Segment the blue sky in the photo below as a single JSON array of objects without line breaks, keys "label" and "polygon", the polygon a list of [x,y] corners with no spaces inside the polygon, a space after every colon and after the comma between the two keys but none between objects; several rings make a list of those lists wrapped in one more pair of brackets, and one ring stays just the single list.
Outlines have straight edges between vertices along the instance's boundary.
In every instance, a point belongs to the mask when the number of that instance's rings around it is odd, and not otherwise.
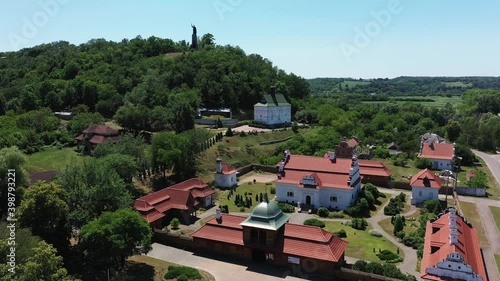
[{"label": "blue sky", "polygon": [[439,1],[425,0],[207,0],[107,0],[7,0],[0,3],[0,51],[10,51],[45,43],[62,40],[77,44],[84,43],[93,38],[103,38],[116,41],[141,35],[144,39],[152,35],[175,40],[191,40],[191,23],[196,25],[200,36],[206,33],[213,33],[217,44],[238,45],[248,53],[257,53],[267,58],[279,67],[307,78],[322,77],[343,77],[364,78],[408,76],[500,76],[500,1],[486,0],[443,0]]}]

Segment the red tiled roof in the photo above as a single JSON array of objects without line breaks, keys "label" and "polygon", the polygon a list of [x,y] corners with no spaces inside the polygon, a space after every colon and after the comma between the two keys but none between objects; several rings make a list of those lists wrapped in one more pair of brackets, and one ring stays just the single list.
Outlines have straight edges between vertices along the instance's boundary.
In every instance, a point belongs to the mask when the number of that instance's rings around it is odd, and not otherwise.
[{"label": "red tiled roof", "polygon": [[104,125],[100,124],[102,125],[92,125],[83,131],[84,134],[95,134],[99,135],[108,136],[118,135],[118,131],[117,131],[113,129],[108,126]]},{"label": "red tiled roof", "polygon": [[[150,222],[152,222],[156,219],[163,217],[163,213],[171,209],[187,210],[200,203],[193,198],[203,198],[214,193],[214,191],[199,179],[190,179],[180,183],[147,195],[135,200],[133,208],[138,211]],[[162,216],[160,216],[154,212],[162,214]]]},{"label": "red tiled roof", "polygon": [[114,143],[121,141],[121,136],[107,137],[99,135],[95,135],[88,141],[91,143],[96,144],[100,144],[104,143],[108,141]]},{"label": "red tiled roof", "polygon": [[[437,176],[430,170],[428,169],[424,169],[417,174],[412,177],[410,183],[411,187],[428,187],[437,188],[439,189],[441,186],[441,179]],[[428,179],[428,186],[425,185],[424,179]]]},{"label": "red tiled roof", "polygon": [[[337,158],[333,164],[326,153],[325,156],[321,157],[298,155],[291,155],[287,164],[286,162],[285,169],[286,173],[292,170],[321,173],[349,174],[350,169],[351,167],[352,159]],[[383,165],[380,161],[368,160],[357,160],[360,167],[360,172],[361,176],[378,176],[389,177],[392,172]],[[280,162],[275,166],[279,167]]]},{"label": "red tiled roof", "polygon": [[227,164],[226,163],[222,163],[222,173],[225,174],[232,174],[237,172],[238,171],[234,169]]},{"label": "red tiled roof", "polygon": [[74,138],[79,141],[83,140],[84,137],[83,134],[81,134],[78,136]]},{"label": "red tiled roof", "polygon": [[193,237],[228,243],[230,244],[243,245],[243,232],[240,223],[244,221],[246,217],[224,214],[222,214],[222,219],[219,221],[214,218],[208,221],[205,226],[202,227],[190,235]]},{"label": "red tiled roof", "polygon": [[316,259],[339,262],[343,255],[347,246],[348,242],[338,238],[318,227],[293,224],[287,223],[285,226],[285,235],[283,243],[283,253],[287,254]]},{"label": "red tiled roof", "polygon": [[454,146],[453,144],[441,143],[433,143],[430,145],[424,141],[421,153],[420,152],[419,157],[432,159],[436,159],[453,160],[454,156]]},{"label": "red tiled roof", "polygon": [[[445,260],[450,253],[457,252],[464,260],[464,262],[472,267],[473,272],[480,275],[486,281],[487,278],[477,234],[476,229],[465,222],[464,218],[457,214],[456,222],[458,231],[458,245],[450,245],[449,234],[450,236],[450,214],[448,211],[433,222],[429,221],[427,222],[421,266],[421,277],[432,280],[441,281],[450,280],[445,278],[441,278],[437,276],[431,275],[426,272],[426,268],[436,266],[438,262]],[[431,253],[431,246],[439,248],[433,253]],[[436,231],[432,229],[439,229]]]},{"label": "red tiled roof", "polygon": [[349,147],[354,148],[358,145],[359,145],[359,140],[358,142],[357,138],[352,138],[348,141],[347,142],[347,143]]},{"label": "red tiled roof", "polygon": [[[349,174],[321,173],[317,172],[312,174],[318,184],[317,188],[327,187],[353,189],[347,183],[349,179]],[[310,171],[304,171],[286,170],[284,176],[283,176],[275,182],[289,183],[296,184],[300,187],[304,187],[300,183],[305,175],[311,175]]]}]

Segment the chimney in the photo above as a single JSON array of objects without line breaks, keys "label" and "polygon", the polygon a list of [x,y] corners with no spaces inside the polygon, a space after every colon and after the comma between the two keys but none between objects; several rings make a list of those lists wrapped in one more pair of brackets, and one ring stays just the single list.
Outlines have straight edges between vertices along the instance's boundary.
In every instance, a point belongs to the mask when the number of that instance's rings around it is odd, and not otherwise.
[{"label": "chimney", "polygon": [[277,95],[276,94],[276,87],[274,86],[273,85],[270,89],[270,94],[273,96]]},{"label": "chimney", "polygon": [[284,172],[285,163],[286,162],[282,161],[279,166],[279,175],[282,176],[283,176]]},{"label": "chimney", "polygon": [[328,153],[328,157],[332,163],[336,163],[336,159],[335,152],[328,152],[327,155]]},{"label": "chimney", "polygon": [[220,209],[218,207],[216,210],[216,220],[220,221],[222,218],[222,214]]},{"label": "chimney", "polygon": [[357,162],[357,156],[355,155],[352,156],[352,160],[351,167],[357,166],[355,165],[359,164]]},{"label": "chimney", "polygon": [[285,150],[284,152],[284,156],[283,161],[284,159],[285,164],[288,163],[289,159],[290,159],[291,155],[289,150]]},{"label": "chimney", "polygon": [[354,168],[351,167],[349,172],[349,176],[351,179],[354,175]]},{"label": "chimney", "polygon": [[222,172],[222,160],[219,158],[217,158],[216,161],[216,173],[221,174]]}]

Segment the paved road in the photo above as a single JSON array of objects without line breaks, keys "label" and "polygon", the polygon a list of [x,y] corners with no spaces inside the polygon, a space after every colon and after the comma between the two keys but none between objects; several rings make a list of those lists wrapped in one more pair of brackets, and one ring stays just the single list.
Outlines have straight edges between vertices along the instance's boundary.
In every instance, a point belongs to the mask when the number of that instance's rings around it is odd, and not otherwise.
[{"label": "paved road", "polygon": [[270,281],[294,281],[309,280],[290,276],[291,272],[287,269],[280,269],[264,265],[247,265],[235,263],[235,260],[219,260],[194,254],[192,252],[171,247],[156,243],[152,244],[152,250],[146,255],[159,259],[175,263],[200,269],[211,273],[217,281],[249,280]]},{"label": "paved road", "polygon": [[499,184],[500,184],[500,154],[493,155],[482,152],[476,150],[472,150],[475,155],[483,159],[494,176]]},{"label": "paved road", "polygon": [[[500,235],[492,215],[488,206],[500,207],[500,201],[482,198],[458,196],[460,201],[464,201],[473,202],[477,205],[490,246],[486,247],[483,247],[483,255],[490,280],[500,280],[500,274],[494,258],[494,254],[500,254]],[[495,155],[487,154],[473,149],[473,153],[477,156],[483,159],[494,176],[498,183],[500,183],[500,155]]]}]

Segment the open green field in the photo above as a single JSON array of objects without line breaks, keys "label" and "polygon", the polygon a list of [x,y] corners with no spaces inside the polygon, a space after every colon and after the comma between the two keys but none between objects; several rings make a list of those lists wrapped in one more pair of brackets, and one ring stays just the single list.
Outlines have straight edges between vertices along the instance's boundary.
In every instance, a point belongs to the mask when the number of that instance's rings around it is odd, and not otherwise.
[{"label": "open green field", "polygon": [[[440,108],[444,107],[448,102],[454,106],[455,106],[462,102],[462,98],[459,96],[453,96],[449,97],[441,96],[407,96],[403,97],[396,97],[399,98],[420,98],[431,99],[435,101],[433,102],[414,102],[412,103],[417,103],[421,104],[425,106],[436,108]],[[408,103],[406,102],[411,102],[413,101],[363,101],[363,103],[378,103],[383,104],[381,103],[396,102],[397,104]]]},{"label": "open green field", "polygon": [[382,162],[388,169],[392,171],[392,176],[394,180],[399,181],[404,181],[408,180],[408,177],[417,174],[420,170],[413,165],[413,161],[412,160],[408,160],[408,164],[404,167],[398,166],[393,165],[393,163],[392,159],[388,158],[389,159],[382,159],[376,158],[372,160],[376,160]]},{"label": "open green field", "polygon": [[478,216],[479,212],[475,203],[461,201],[460,204],[463,214],[462,214],[468,222],[469,221],[475,227],[478,234],[479,241],[482,247],[483,246],[488,246],[489,244],[484,227],[483,226],[480,216]]},{"label": "open green field", "polygon": [[227,198],[230,190],[219,190],[218,193],[217,205],[228,205],[229,209],[229,212],[241,212],[239,207],[234,204],[235,195],[238,194],[245,198],[245,193],[248,198],[252,198],[252,204],[251,208],[245,208],[245,212],[250,212],[261,202],[254,199],[259,193],[266,194],[266,189],[270,200],[274,195],[270,193],[271,187],[275,187],[274,183],[267,185],[264,183],[254,183],[250,182],[246,183],[243,183],[234,190],[233,194],[229,200]]},{"label": "open green field", "polygon": [[362,86],[370,84],[372,82],[366,81],[362,81],[355,80],[351,81],[347,81],[341,82],[342,88],[345,88],[346,86],[346,85],[350,88],[357,86]]},{"label": "open green field", "polygon": [[[357,230],[349,226],[344,226],[341,222],[329,221],[325,221],[325,231],[334,232],[344,228],[347,234],[347,238],[341,238],[349,242],[346,251],[346,256],[352,257],[369,261],[375,261],[380,262],[380,259],[375,255],[380,250],[390,250],[395,253],[397,253],[397,246],[393,244],[384,237],[377,237],[370,235],[368,231],[372,228],[370,224],[366,230]],[[404,258],[404,252],[400,250],[400,256]],[[372,252],[374,248],[376,252]]]},{"label": "open green field", "polygon": [[52,170],[61,170],[69,163],[83,163],[84,159],[89,156],[82,156],[75,151],[76,147],[67,147],[69,148],[56,149],[52,149],[40,152],[35,153],[27,156],[27,163],[25,166],[26,169],[33,172],[40,172]]},{"label": "open green field", "polygon": [[495,222],[495,223],[497,227],[497,229],[500,233],[500,207],[489,206],[490,210]]},{"label": "open green field", "polygon": [[466,83],[460,82],[456,81],[458,82],[442,82],[445,86],[450,87],[456,87],[469,88],[473,86],[472,83]]}]

